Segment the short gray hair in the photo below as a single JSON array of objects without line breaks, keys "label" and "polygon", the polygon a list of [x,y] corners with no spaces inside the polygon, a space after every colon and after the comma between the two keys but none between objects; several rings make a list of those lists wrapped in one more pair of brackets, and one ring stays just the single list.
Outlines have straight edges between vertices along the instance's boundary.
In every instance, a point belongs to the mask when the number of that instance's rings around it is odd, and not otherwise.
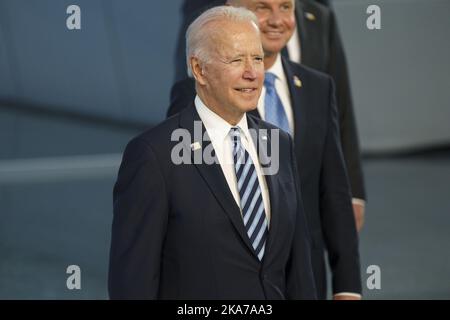
[{"label": "short gray hair", "polygon": [[[244,7],[244,3],[243,5],[242,0],[228,0],[225,2],[229,5],[237,7]],[[291,0],[293,5],[294,5],[295,8],[295,2],[296,2],[295,0]]]},{"label": "short gray hair", "polygon": [[190,64],[190,58],[193,56],[197,56],[200,60],[205,62],[210,59],[206,47],[206,43],[210,38],[210,30],[205,31],[205,26],[209,23],[224,19],[236,22],[254,22],[257,27],[258,25],[258,20],[254,13],[244,8],[240,8],[229,6],[218,6],[210,9],[201,14],[198,18],[193,21],[188,28],[186,34],[186,59],[188,75],[191,77],[193,76]]}]

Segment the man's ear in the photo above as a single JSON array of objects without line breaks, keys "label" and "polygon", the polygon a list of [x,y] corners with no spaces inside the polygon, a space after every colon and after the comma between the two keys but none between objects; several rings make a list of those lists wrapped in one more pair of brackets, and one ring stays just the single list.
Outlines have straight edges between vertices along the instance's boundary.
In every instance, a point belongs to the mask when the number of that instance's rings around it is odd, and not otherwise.
[{"label": "man's ear", "polygon": [[204,70],[200,61],[197,57],[191,57],[190,60],[190,64],[192,72],[193,75],[196,81],[201,85],[205,85],[206,83],[204,75]]}]

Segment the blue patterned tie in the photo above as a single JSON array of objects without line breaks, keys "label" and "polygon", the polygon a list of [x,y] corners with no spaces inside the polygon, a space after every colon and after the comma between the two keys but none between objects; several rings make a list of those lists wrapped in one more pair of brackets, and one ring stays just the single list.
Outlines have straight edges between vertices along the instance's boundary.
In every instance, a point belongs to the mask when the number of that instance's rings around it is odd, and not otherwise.
[{"label": "blue patterned tie", "polygon": [[264,86],[265,84],[266,91],[264,103],[265,107],[265,121],[271,123],[285,131],[291,133],[286,113],[282,103],[277,93],[275,87],[275,83],[276,77],[273,73],[267,72],[265,74]]},{"label": "blue patterned tie", "polygon": [[268,228],[265,210],[256,170],[252,160],[249,154],[242,145],[239,128],[233,127],[230,131],[231,138],[233,143],[233,157],[234,161],[242,212],[245,226],[248,236],[257,256],[261,261],[264,254],[265,248],[265,244],[268,232]]}]

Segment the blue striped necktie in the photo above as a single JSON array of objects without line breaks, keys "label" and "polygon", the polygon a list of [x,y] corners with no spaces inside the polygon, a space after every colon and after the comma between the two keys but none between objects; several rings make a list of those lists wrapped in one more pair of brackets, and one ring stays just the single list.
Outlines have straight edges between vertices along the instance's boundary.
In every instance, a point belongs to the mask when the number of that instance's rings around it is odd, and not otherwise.
[{"label": "blue striped necktie", "polygon": [[265,244],[268,233],[268,226],[260,186],[254,164],[249,154],[242,145],[239,128],[231,127],[230,134],[233,145],[233,156],[240,198],[241,208],[245,227],[249,238],[254,250],[260,261],[264,257]]},{"label": "blue striped necktie", "polygon": [[264,104],[265,110],[265,121],[266,121],[280,128],[288,133],[291,133],[286,113],[282,103],[276,91],[275,86],[275,82],[276,78],[275,74],[266,71],[265,76],[264,85],[266,89]]}]

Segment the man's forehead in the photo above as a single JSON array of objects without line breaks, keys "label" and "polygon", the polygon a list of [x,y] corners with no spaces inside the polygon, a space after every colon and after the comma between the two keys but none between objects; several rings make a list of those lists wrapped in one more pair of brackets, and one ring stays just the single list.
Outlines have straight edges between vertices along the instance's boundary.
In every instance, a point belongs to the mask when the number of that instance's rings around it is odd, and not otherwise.
[{"label": "man's forehead", "polygon": [[212,43],[216,42],[225,44],[228,46],[232,47],[236,46],[249,45],[254,42],[259,43],[260,41],[260,35],[258,29],[242,28],[224,28],[216,31],[216,36],[211,39]]},{"label": "man's forehead", "polygon": [[[209,27],[213,28],[220,32],[237,28],[237,29],[244,28],[259,30],[257,23],[251,20],[234,20],[226,18],[222,18],[214,21],[211,21],[211,25]],[[218,27],[224,29],[215,29],[218,28]]]},{"label": "man's forehead", "polygon": [[209,40],[212,44],[217,43],[233,43],[240,40],[247,41],[252,40],[253,37],[258,40],[260,39],[259,30],[258,26],[252,21],[244,21],[238,22],[232,21],[228,21],[219,24],[210,26],[209,35]]},{"label": "man's forehead", "polygon": [[282,4],[289,3],[295,5],[295,0],[240,0],[242,1],[238,1],[245,6],[252,4],[252,5],[260,3],[277,4]]}]

